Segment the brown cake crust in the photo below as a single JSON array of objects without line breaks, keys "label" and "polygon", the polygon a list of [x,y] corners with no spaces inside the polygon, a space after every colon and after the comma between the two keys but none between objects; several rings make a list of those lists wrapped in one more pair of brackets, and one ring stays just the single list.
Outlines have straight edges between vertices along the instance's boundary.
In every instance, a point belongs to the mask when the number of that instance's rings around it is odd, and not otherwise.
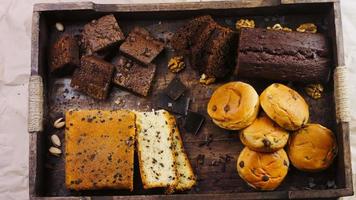
[{"label": "brown cake crust", "polygon": [[66,146],[65,167],[65,184],[68,189],[79,190],[108,189],[126,189],[133,190],[133,176],[134,154],[135,132],[135,114],[129,111],[122,110],[114,111],[88,110],[81,110],[79,111],[70,111],[66,112],[66,123],[65,142]]},{"label": "brown cake crust", "polygon": [[75,68],[79,66],[80,62],[79,57],[79,48],[78,43],[75,37],[71,35],[65,34],[61,36],[55,42],[49,53],[49,63],[50,71],[55,74],[60,75],[65,75],[74,71]]},{"label": "brown cake crust", "polygon": [[158,55],[164,48],[164,43],[156,39],[145,29],[141,27],[135,27],[130,33],[129,35],[125,41],[120,47],[120,51],[129,56],[141,62],[142,63],[147,65],[151,63]]},{"label": "brown cake crust", "polygon": [[152,64],[145,66],[142,64],[135,61],[124,56],[121,55],[113,59],[113,63],[116,69],[115,76],[114,74],[113,82],[118,85],[134,92],[143,96],[147,96],[149,92],[155,73],[156,69],[156,65]]},{"label": "brown cake crust", "polygon": [[96,20],[93,20],[89,23],[84,26],[83,32],[82,37],[83,35],[83,44],[86,54],[91,54],[103,50],[120,42],[124,40],[125,37],[114,16],[114,15],[110,14],[102,17]]},{"label": "brown cake crust", "polygon": [[305,82],[323,82],[328,81],[330,73],[330,66],[331,62],[329,44],[327,39],[324,35],[320,34],[278,31],[269,30],[258,28],[251,29],[247,28],[240,31],[239,43],[237,59],[237,64],[235,74],[240,77],[264,78],[274,80],[283,80]]},{"label": "brown cake crust", "polygon": [[97,99],[102,100],[106,98],[111,84],[111,79],[113,74],[114,68],[112,64],[105,61],[97,58],[93,56],[83,56],[81,59],[81,67],[76,70],[73,75],[71,82],[71,87],[72,87],[80,91],[85,93],[90,96]]}]

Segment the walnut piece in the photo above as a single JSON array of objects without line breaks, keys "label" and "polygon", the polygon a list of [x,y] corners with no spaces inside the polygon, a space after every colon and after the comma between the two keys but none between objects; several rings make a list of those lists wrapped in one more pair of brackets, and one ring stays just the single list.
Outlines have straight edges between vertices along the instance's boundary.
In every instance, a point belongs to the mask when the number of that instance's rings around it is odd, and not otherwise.
[{"label": "walnut piece", "polygon": [[267,29],[272,30],[279,30],[288,32],[292,32],[292,29],[291,29],[287,27],[282,27],[282,25],[277,23],[276,25],[275,23],[275,25],[271,27],[267,27]]},{"label": "walnut piece", "polygon": [[301,32],[312,33],[316,33],[317,31],[317,26],[315,24],[311,23],[303,23],[305,24],[301,24],[296,30],[296,31]]},{"label": "walnut piece", "polygon": [[215,77],[209,77],[205,74],[203,73],[200,78],[199,82],[203,84],[208,85],[214,83],[216,79]]},{"label": "walnut piece", "polygon": [[177,56],[173,57],[169,60],[168,65],[169,70],[174,73],[178,73],[179,72],[185,68],[185,64],[183,60],[183,56]]},{"label": "walnut piece", "polygon": [[304,88],[306,93],[308,93],[306,94],[314,99],[318,99],[322,97],[322,92],[324,91],[324,87],[320,84],[310,84],[308,85]]},{"label": "walnut piece", "polygon": [[255,28],[255,24],[254,20],[243,19],[239,19],[236,23],[235,26],[237,30],[241,29],[242,28]]}]

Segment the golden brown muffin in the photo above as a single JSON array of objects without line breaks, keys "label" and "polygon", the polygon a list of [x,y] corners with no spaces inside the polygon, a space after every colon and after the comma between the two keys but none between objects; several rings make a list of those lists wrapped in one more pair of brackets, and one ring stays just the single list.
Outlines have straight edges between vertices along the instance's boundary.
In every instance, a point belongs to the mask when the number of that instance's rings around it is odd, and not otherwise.
[{"label": "golden brown muffin", "polygon": [[282,84],[274,83],[265,89],[260,96],[260,100],[261,106],[267,115],[279,125],[283,128],[290,130],[297,130],[307,123],[309,118],[309,108],[302,96],[292,89]]},{"label": "golden brown muffin", "polygon": [[259,98],[257,93],[251,85],[241,82],[230,82],[221,86],[215,90],[211,97],[207,107],[207,111],[209,115],[213,120],[215,124],[222,128],[230,130],[239,130],[244,128],[250,125],[256,118],[258,113],[259,107]]},{"label": "golden brown muffin", "polygon": [[68,189],[79,190],[105,189],[126,189],[133,190],[133,170],[134,154],[135,132],[135,114],[128,111],[111,111],[89,110],[83,110],[79,111],[70,111],[66,112],[66,128],[65,139],[66,145],[65,172],[66,186]]},{"label": "golden brown muffin", "polygon": [[270,119],[267,115],[263,113],[249,126],[240,132],[240,139],[243,144],[252,150],[259,152],[273,152],[278,150],[284,147],[288,143],[289,133],[283,129]]},{"label": "golden brown muffin", "polygon": [[335,137],[332,131],[318,124],[307,124],[305,127],[297,131],[292,134],[290,139],[289,144],[288,154],[290,159],[293,166],[300,170],[312,172],[320,171],[325,169],[329,167],[337,154],[337,145]]},{"label": "golden brown muffin", "polygon": [[238,158],[237,165],[237,170],[241,178],[247,182],[247,184],[256,189],[263,190],[273,190],[279,186],[287,174],[289,165],[289,161],[286,152],[282,149],[272,153],[261,153],[250,150],[248,147],[245,147],[240,154]]}]

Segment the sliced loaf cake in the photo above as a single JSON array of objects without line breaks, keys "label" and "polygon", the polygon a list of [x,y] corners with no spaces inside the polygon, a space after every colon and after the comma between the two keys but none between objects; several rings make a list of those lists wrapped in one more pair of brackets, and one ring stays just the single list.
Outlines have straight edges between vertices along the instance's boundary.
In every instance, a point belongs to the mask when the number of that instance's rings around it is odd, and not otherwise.
[{"label": "sliced loaf cake", "polygon": [[159,111],[145,112],[136,112],[137,143],[138,157],[141,177],[144,189],[156,188],[160,187],[167,188],[175,188],[178,183],[177,171],[175,161],[175,155],[173,151],[173,134],[175,130],[174,125],[170,119],[170,114],[164,110],[157,110]]},{"label": "sliced loaf cake", "polygon": [[178,128],[176,124],[176,121],[173,115],[170,115],[168,122],[170,124],[174,124],[173,135],[173,149],[175,156],[175,160],[178,176],[178,183],[175,187],[175,188],[172,187],[168,188],[168,193],[174,192],[175,191],[181,191],[191,189],[196,183],[196,178],[195,176],[188,157],[184,149],[184,148],[181,136]]}]

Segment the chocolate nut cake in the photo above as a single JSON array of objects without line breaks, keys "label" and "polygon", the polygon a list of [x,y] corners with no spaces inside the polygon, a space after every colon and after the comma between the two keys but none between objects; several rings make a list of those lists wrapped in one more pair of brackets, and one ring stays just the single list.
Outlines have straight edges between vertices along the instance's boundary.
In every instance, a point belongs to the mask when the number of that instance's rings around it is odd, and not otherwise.
[{"label": "chocolate nut cake", "polygon": [[256,29],[242,29],[240,33],[237,60],[237,64],[235,73],[240,77],[255,78],[262,78],[274,80],[281,80],[307,82],[326,82],[329,78],[331,61],[330,56],[331,54],[328,41],[324,35],[317,33],[305,33],[265,30],[267,29],[254,28]]},{"label": "chocolate nut cake", "polygon": [[129,56],[141,62],[142,63],[147,65],[153,61],[164,48],[164,43],[156,39],[145,29],[141,27],[135,27],[130,33],[129,35],[125,41],[120,47],[120,51]]},{"label": "chocolate nut cake", "polygon": [[191,20],[177,31],[173,37],[171,43],[172,46],[178,54],[182,54],[189,58],[190,65],[201,74],[205,74],[209,77],[221,78],[227,75],[233,65],[234,46],[236,43],[235,41],[237,36],[231,29],[221,26],[214,21],[208,14],[207,16],[201,16]]},{"label": "chocolate nut cake", "polygon": [[114,15],[110,14],[102,17],[96,20],[94,20],[84,26],[84,29],[82,34],[83,40],[83,46],[86,54],[91,54],[103,50],[120,42],[124,40],[125,37],[114,16]]},{"label": "chocolate nut cake", "polygon": [[73,72],[74,69],[80,64],[79,57],[79,48],[78,43],[74,36],[66,34],[65,34],[61,36],[55,42],[53,46],[50,51],[49,58],[49,63],[50,71],[53,73],[60,75],[64,75]]},{"label": "chocolate nut cake", "polygon": [[113,82],[118,85],[134,92],[143,96],[147,96],[156,71],[156,65],[152,64],[145,66],[138,62],[121,55],[113,59],[113,63],[116,69],[116,71],[114,75]]},{"label": "chocolate nut cake", "polygon": [[94,98],[102,100],[106,98],[109,90],[114,68],[112,64],[105,61],[97,58],[93,56],[83,56],[81,59],[81,67],[76,70],[73,75],[71,82],[71,87],[79,90]]}]

